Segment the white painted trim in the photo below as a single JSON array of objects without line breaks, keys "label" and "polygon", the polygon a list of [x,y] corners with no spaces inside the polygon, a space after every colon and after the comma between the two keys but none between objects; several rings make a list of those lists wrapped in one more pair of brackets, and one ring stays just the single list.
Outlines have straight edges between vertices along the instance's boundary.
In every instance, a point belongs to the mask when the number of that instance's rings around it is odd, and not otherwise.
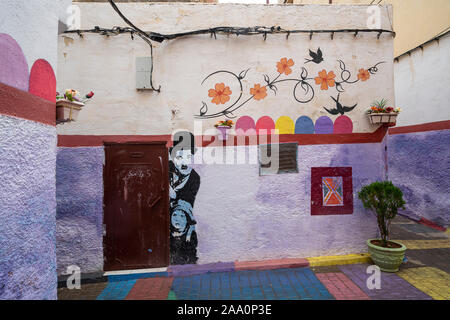
[{"label": "white painted trim", "polygon": [[144,273],[167,272],[167,267],[162,267],[164,268],[155,268],[143,269],[125,270],[113,271],[109,271],[104,273],[104,276],[119,275],[137,274]]}]

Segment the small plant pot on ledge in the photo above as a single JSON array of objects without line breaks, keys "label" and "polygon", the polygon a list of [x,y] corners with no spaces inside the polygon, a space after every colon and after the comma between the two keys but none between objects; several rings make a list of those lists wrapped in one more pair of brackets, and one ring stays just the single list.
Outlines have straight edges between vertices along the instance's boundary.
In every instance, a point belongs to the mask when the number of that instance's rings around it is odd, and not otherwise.
[{"label": "small plant pot on ledge", "polygon": [[371,124],[391,124],[396,123],[396,121],[398,114],[396,113],[371,113],[373,114],[369,114],[369,117]]},{"label": "small plant pot on ledge", "polygon": [[58,100],[56,103],[56,119],[57,121],[62,122],[74,121],[77,119],[79,111],[81,110],[84,105],[84,103],[63,99],[65,100]]},{"label": "small plant pot on ledge", "polygon": [[390,248],[382,247],[372,243],[373,242],[380,241],[380,239],[367,239],[368,250],[371,258],[375,264],[379,267],[381,271],[388,272],[397,272],[404,259],[406,249],[408,249],[404,245],[398,242],[389,240],[388,243],[396,244],[399,248]]},{"label": "small plant pot on ledge", "polygon": [[219,136],[219,140],[223,141],[228,139],[228,135],[227,131],[232,127],[228,126],[218,126],[216,127],[220,132]]}]

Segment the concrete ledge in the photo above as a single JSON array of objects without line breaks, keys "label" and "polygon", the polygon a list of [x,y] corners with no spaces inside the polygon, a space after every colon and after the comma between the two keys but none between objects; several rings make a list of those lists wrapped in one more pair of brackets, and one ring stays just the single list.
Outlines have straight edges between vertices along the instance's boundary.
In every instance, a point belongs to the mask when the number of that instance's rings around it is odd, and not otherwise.
[{"label": "concrete ledge", "polygon": [[235,270],[265,270],[285,268],[292,268],[305,267],[309,266],[309,262],[303,258],[288,258],[286,259],[269,260],[255,261],[242,261],[244,262],[236,261],[235,264]]},{"label": "concrete ledge", "polygon": [[337,265],[352,264],[367,263],[371,263],[371,259],[369,253],[363,253],[359,254],[339,255],[333,256],[329,256],[313,257],[307,258],[310,266],[326,266]]}]

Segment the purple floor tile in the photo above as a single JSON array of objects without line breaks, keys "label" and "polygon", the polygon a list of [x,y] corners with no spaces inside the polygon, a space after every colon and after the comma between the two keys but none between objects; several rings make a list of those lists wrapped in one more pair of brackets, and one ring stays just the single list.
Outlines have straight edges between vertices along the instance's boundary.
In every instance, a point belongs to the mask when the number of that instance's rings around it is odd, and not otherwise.
[{"label": "purple floor tile", "polygon": [[369,289],[367,286],[367,279],[374,274],[372,273],[365,273],[369,264],[354,264],[350,265],[345,265],[339,266],[339,269],[369,296],[372,300],[431,300],[431,297],[414,287],[408,282],[394,273],[381,272],[381,289]]},{"label": "purple floor tile", "polygon": [[234,262],[220,262],[218,263],[214,263],[199,265],[192,264],[186,265],[173,265],[168,268],[168,272],[169,276],[185,276],[205,273],[214,272],[225,272],[234,271]]}]

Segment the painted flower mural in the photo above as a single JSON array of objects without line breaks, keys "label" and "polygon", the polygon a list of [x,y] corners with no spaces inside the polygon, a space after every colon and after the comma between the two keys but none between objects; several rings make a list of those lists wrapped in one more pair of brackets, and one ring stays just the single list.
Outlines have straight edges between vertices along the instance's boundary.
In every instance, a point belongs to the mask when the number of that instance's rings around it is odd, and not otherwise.
[{"label": "painted flower mural", "polygon": [[217,104],[215,105],[224,104],[230,100],[230,96],[232,93],[228,85],[226,87],[224,83],[217,83],[214,89],[210,89],[208,95],[213,98],[210,102]]},{"label": "painted flower mural", "polygon": [[[209,112],[208,104],[203,101],[198,115],[195,115],[196,118],[205,119],[216,118],[220,117],[235,118],[234,112],[253,100],[259,101],[267,97],[267,89],[269,89],[276,95],[278,91],[278,85],[282,83],[293,83],[293,89],[292,94],[294,99],[299,103],[304,104],[313,100],[315,96],[315,90],[312,84],[314,80],[316,85],[319,85],[321,90],[327,90],[332,87],[336,89],[338,97],[331,97],[337,108],[323,108],[329,113],[334,115],[341,114],[352,111],[357,105],[357,103],[350,106],[342,106],[339,102],[339,94],[345,92],[344,85],[351,85],[361,81],[364,82],[370,79],[370,76],[378,73],[378,66],[385,62],[379,62],[371,67],[359,69],[356,79],[352,80],[352,73],[346,66],[342,60],[338,60],[340,71],[337,75],[334,71],[321,70],[316,77],[308,77],[308,71],[305,67],[301,67],[297,76],[291,78],[285,77],[293,73],[292,67],[296,64],[292,58],[283,57],[276,64],[278,74],[271,78],[268,74],[263,74],[264,84],[257,83],[249,90],[250,96],[244,99],[244,80],[247,74],[250,69],[244,70],[237,74],[227,70],[221,70],[213,72],[203,79],[202,84],[209,78],[221,75],[231,75],[237,82],[239,89],[239,94],[233,102],[230,97],[232,90],[222,82],[215,83],[215,89],[209,89],[208,96],[212,98],[211,102],[217,105],[224,104],[224,108],[221,111]],[[322,51],[319,48],[317,55],[321,54],[315,63],[319,63],[323,61]],[[310,61],[307,58],[305,64]]]},{"label": "painted flower mural", "polygon": [[329,87],[334,87],[335,85],[335,80],[334,80],[336,76],[333,71],[331,71],[327,73],[325,69],[318,73],[318,77],[315,78],[315,81],[317,85],[321,85],[321,90],[328,90]]},{"label": "painted flower mural", "polygon": [[292,59],[282,58],[277,64],[277,71],[281,74],[283,74],[288,75],[292,73],[292,69],[289,67],[292,67],[294,65],[294,61]]},{"label": "painted flower mural", "polygon": [[359,79],[362,81],[366,81],[370,78],[370,74],[369,71],[363,68],[361,69],[359,69],[358,78]]},{"label": "painted flower mural", "polygon": [[267,95],[267,91],[266,87],[261,87],[261,85],[259,84],[255,84],[253,88],[250,89],[250,93],[253,97],[256,100],[260,100],[264,99]]}]

